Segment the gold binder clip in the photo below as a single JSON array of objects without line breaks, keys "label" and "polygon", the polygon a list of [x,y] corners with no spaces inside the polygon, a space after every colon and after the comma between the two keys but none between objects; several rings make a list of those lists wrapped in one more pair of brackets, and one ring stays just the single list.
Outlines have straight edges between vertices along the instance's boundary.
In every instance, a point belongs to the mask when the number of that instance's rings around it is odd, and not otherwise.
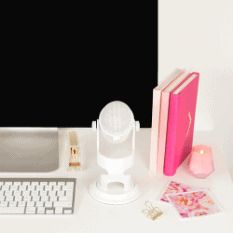
[{"label": "gold binder clip", "polygon": [[158,207],[154,207],[150,201],[146,201],[145,204],[145,205],[147,208],[141,211],[145,214],[146,214],[147,217],[154,221],[155,220],[163,214],[163,213]]}]

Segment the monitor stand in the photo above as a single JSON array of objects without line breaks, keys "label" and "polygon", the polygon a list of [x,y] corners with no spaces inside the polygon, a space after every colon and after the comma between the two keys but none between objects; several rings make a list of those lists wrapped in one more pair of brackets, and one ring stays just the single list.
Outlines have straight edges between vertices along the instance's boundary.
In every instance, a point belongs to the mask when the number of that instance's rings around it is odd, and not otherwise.
[{"label": "monitor stand", "polygon": [[58,128],[0,128],[0,172],[48,172],[57,169],[59,164],[58,137]]}]

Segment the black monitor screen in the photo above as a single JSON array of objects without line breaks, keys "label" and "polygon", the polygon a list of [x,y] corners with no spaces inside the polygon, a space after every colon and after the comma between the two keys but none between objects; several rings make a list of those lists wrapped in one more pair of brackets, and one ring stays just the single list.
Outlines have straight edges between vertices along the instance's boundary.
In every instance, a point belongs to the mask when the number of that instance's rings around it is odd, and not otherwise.
[{"label": "black monitor screen", "polygon": [[139,3],[105,6],[105,11],[98,4],[98,12],[94,6],[76,10],[70,8],[63,12],[49,11],[35,16],[33,11],[28,15],[21,15],[17,18],[9,18],[4,32],[4,57],[1,89],[0,93],[1,105],[0,126],[31,126],[90,127],[92,121],[97,119],[102,108],[109,102],[115,100],[121,100],[128,104],[134,113],[135,119],[140,121],[143,127],[151,127],[152,97],[152,91],[157,83],[157,13],[155,1],[150,0]]}]

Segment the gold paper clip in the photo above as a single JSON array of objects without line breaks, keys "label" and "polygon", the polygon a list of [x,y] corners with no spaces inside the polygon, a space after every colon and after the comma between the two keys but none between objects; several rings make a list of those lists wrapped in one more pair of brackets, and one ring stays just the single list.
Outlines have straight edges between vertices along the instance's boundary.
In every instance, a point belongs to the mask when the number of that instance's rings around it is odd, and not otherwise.
[{"label": "gold paper clip", "polygon": [[145,205],[147,208],[141,211],[145,214],[146,214],[147,217],[154,221],[155,220],[163,214],[163,213],[158,207],[154,207],[150,201],[146,201],[145,204]]}]

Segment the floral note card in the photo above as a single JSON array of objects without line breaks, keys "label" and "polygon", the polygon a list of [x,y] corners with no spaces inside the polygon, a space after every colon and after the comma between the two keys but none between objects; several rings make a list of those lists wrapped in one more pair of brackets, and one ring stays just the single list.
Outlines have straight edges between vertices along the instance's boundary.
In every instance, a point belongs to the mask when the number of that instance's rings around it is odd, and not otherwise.
[{"label": "floral note card", "polygon": [[215,200],[212,196],[209,191],[205,191],[201,190],[202,191],[194,191],[181,193],[171,194],[171,193],[166,195],[169,201],[175,208],[177,210],[179,214],[182,218],[186,218],[196,216],[200,216],[212,214],[220,212],[221,210],[219,206]]},{"label": "floral note card", "polygon": [[173,181],[170,181],[167,186],[160,199],[160,200],[165,202],[169,202],[168,197],[167,199],[167,194],[181,193],[186,192],[192,191],[195,190],[191,187],[187,185]]}]

